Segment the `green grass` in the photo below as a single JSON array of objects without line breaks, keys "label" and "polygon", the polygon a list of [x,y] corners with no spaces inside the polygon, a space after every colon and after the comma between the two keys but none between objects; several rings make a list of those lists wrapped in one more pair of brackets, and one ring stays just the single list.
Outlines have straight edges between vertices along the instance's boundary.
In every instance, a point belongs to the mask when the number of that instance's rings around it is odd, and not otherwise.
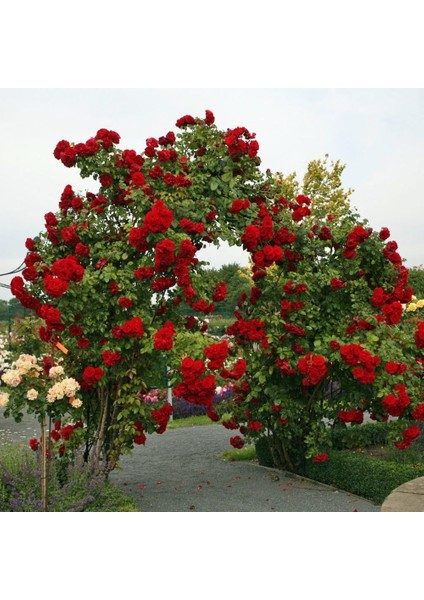
[{"label": "green grass", "polygon": [[241,449],[231,449],[227,450],[220,454],[220,456],[223,460],[227,462],[236,461],[256,461],[256,451],[254,446],[248,446]]},{"label": "green grass", "polygon": [[184,427],[191,427],[201,425],[209,425],[213,424],[213,420],[212,422],[207,415],[203,415],[199,416],[193,416],[181,419],[175,419],[169,422],[166,429],[174,429]]}]

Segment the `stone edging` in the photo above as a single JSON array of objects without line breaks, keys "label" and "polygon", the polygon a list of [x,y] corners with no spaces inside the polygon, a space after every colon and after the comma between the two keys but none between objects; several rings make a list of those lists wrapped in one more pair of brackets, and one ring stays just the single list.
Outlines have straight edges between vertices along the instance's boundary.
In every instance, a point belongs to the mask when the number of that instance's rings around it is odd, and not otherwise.
[{"label": "stone edging", "polygon": [[391,492],[387,498],[384,501],[381,508],[381,512],[424,512],[424,475],[413,480],[407,482],[401,485]]}]

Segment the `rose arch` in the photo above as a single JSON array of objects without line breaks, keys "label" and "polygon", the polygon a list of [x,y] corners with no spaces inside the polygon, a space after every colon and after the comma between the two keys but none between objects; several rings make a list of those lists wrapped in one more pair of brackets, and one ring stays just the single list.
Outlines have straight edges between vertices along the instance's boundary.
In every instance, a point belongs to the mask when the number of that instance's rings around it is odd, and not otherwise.
[{"label": "rose arch", "polygon": [[[347,427],[362,423],[364,412],[381,421],[393,416],[400,422],[395,443],[405,448],[417,434],[416,422],[424,420],[421,385],[424,323],[418,320],[403,321],[402,305],[412,299],[407,270],[387,229],[376,232],[348,208],[339,216],[314,214],[314,199],[283,186],[276,175],[261,172],[256,136],[243,126],[220,131],[210,110],[203,119],[185,115],[175,123],[178,131],[147,139],[143,151],[117,148],[121,137],[114,131],[102,129],[84,143],[59,142],[54,151],[55,159],[98,182],[98,190],[79,193],[67,185],[61,194],[58,210],[45,214],[45,231],[26,241],[25,270],[11,281],[11,293],[42,320],[37,334],[47,349],[36,363],[21,358],[21,370],[32,376],[32,394],[21,394],[11,375],[5,382],[13,391],[7,410],[18,418],[24,409],[46,415],[55,426],[51,433],[53,449],[63,456],[75,435],[83,445],[86,457],[108,472],[115,467],[122,453],[146,441],[146,433],[164,433],[172,410],[165,398],[152,404],[142,400],[155,384],[153,374],[158,365],[166,365],[175,396],[207,407],[209,417],[217,422],[223,416],[213,404],[216,386],[231,382],[235,393],[223,425],[232,430],[231,445],[240,447],[248,440],[265,436],[277,465],[300,471],[305,460],[327,460],[329,448],[328,425]],[[241,246],[251,254],[251,292],[242,296],[225,340],[208,338],[206,319],[226,297],[225,280],[209,289],[203,276],[206,265],[196,256],[203,247],[224,241]],[[60,422],[67,414],[75,424],[62,436]]]}]

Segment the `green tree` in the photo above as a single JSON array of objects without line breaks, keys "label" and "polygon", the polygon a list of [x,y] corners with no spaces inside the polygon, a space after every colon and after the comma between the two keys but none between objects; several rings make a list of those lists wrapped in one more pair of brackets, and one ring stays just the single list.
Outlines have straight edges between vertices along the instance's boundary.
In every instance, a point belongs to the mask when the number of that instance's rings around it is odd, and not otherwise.
[{"label": "green tree", "polygon": [[424,265],[419,265],[413,267],[409,269],[409,280],[410,284],[414,291],[415,296],[419,299],[424,299]]}]

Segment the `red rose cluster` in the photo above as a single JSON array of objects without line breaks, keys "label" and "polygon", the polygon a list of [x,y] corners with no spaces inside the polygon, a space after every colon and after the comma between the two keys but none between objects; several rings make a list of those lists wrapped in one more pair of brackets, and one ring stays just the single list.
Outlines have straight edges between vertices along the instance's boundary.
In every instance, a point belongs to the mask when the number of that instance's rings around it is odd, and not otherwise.
[{"label": "red rose cluster", "polygon": [[173,212],[165,206],[164,202],[160,200],[156,200],[151,210],[146,213],[143,223],[144,227],[147,232],[159,233],[163,233],[167,231],[171,225],[174,217]]},{"label": "red rose cluster", "polygon": [[234,448],[239,449],[243,448],[244,444],[244,439],[240,436],[235,436],[230,438],[230,443]]},{"label": "red rose cluster", "polygon": [[136,430],[136,434],[133,436],[133,440],[135,444],[140,445],[144,445],[146,441],[146,436],[144,432],[143,424],[138,421],[134,423],[134,426]]},{"label": "red rose cluster", "polygon": [[181,366],[181,373],[183,377],[183,381],[176,386],[173,393],[178,397],[182,398],[191,403],[199,404],[207,406],[211,405],[215,394],[216,386],[215,378],[212,374],[202,377],[205,371],[205,363],[201,360],[194,360],[188,357],[183,359]]},{"label": "red rose cluster", "polygon": [[402,436],[403,440],[402,442],[397,442],[394,444],[397,448],[402,449],[406,449],[411,445],[412,441],[418,437],[420,433],[420,428],[416,425],[412,425],[402,432]]},{"label": "red rose cluster", "polygon": [[250,205],[250,201],[246,198],[247,199],[238,199],[234,200],[229,210],[230,214],[235,214],[239,213],[243,210],[247,209]]},{"label": "red rose cluster", "polygon": [[156,422],[158,426],[155,433],[161,434],[165,431],[167,426],[168,422],[173,410],[171,405],[168,403],[163,406],[159,408],[152,411],[151,416]]},{"label": "red rose cluster", "polygon": [[415,344],[418,348],[424,348],[424,321],[418,322],[417,329],[414,334]]},{"label": "red rose cluster", "polygon": [[242,319],[238,313],[235,313],[238,320],[226,329],[227,335],[234,335],[237,340],[241,342],[249,340],[253,341],[262,339],[265,335],[265,322],[258,319],[254,319],[247,321]]},{"label": "red rose cluster", "polygon": [[352,376],[362,384],[370,384],[374,381],[376,376],[374,368],[380,364],[380,356],[372,356],[370,352],[366,350],[359,344],[349,344],[340,347],[340,354],[343,361],[349,366],[353,366]]},{"label": "red rose cluster", "polygon": [[338,418],[341,422],[346,423],[352,423],[361,424],[363,421],[363,411],[359,410],[352,410],[346,411],[341,409],[338,413]]},{"label": "red rose cluster", "polygon": [[255,139],[255,133],[251,134],[245,127],[237,127],[234,129],[227,129],[227,134],[224,139],[224,142],[228,149],[229,154],[234,158],[238,158],[244,154],[246,154],[251,158],[256,157],[259,149],[259,145]]},{"label": "red rose cluster", "polygon": [[102,358],[105,365],[109,367],[112,367],[119,363],[122,358],[121,354],[109,350],[105,350],[102,354]]},{"label": "red rose cluster", "polygon": [[175,333],[175,325],[170,320],[164,323],[163,327],[156,332],[154,336],[154,348],[158,350],[166,351],[172,349],[173,345],[173,337]]},{"label": "red rose cluster", "polygon": [[84,370],[82,376],[84,383],[91,387],[97,384],[103,376],[104,372],[102,368],[89,365]]},{"label": "red rose cluster", "polygon": [[343,253],[344,258],[349,259],[353,259],[356,255],[356,250],[359,245],[369,238],[372,232],[371,228],[366,229],[360,225],[356,225],[352,231],[348,234]]},{"label": "red rose cluster", "polygon": [[324,377],[327,372],[327,366],[325,357],[318,355],[313,355],[312,353],[308,353],[303,357],[298,360],[298,368],[301,374],[305,375],[306,377],[302,379],[302,385],[307,386],[316,385]]},{"label": "red rose cluster", "polygon": [[139,338],[143,336],[144,332],[143,321],[138,317],[134,317],[129,320],[123,323],[121,329],[124,336],[131,337],[135,337]]},{"label": "red rose cluster", "polygon": [[245,374],[246,370],[246,361],[240,357],[236,362],[231,370],[223,369],[220,374],[223,378],[228,379],[238,380]]},{"label": "red rose cluster", "polygon": [[207,365],[207,369],[214,370],[221,369],[228,355],[228,343],[225,339],[222,343],[212,344],[206,348],[205,348],[203,352],[205,356],[209,361]]},{"label": "red rose cluster", "polygon": [[396,417],[402,416],[406,409],[410,404],[410,398],[406,391],[405,385],[399,384],[394,386],[397,393],[397,396],[394,393],[386,395],[381,403],[383,407],[389,415]]}]

